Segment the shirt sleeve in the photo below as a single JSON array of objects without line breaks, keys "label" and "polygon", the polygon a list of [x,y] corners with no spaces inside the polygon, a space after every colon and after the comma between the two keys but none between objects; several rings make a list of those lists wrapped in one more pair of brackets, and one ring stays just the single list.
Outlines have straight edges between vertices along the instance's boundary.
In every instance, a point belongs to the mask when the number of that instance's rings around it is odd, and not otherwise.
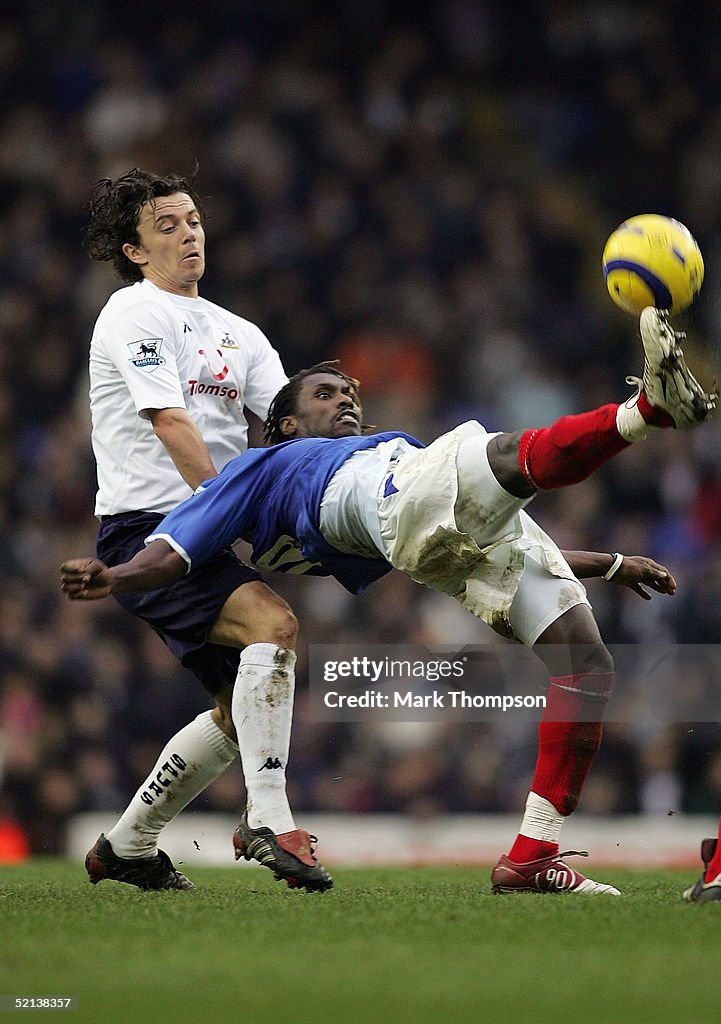
[{"label": "shirt sleeve", "polygon": [[145,539],[145,545],[162,538],[184,559],[190,568],[207,561],[242,538],[253,514],[248,506],[253,505],[248,493],[252,486],[245,479],[245,475],[240,467],[238,472],[231,472],[227,467],[224,472],[203,484],[191,497],[184,501],[165,517],[154,532]]},{"label": "shirt sleeve", "polygon": [[287,383],[288,379],[284,371],[278,352],[274,349],[265,334],[253,324],[251,333],[253,345],[253,351],[247,374],[244,401],[245,406],[261,419],[265,420],[271,402],[279,390]]},{"label": "shirt sleeve", "polygon": [[176,362],[175,335],[176,328],[172,318],[158,303],[141,301],[131,305],[110,319],[104,332],[106,353],[124,380],[139,415],[148,418],[148,410],[170,408],[187,408]]}]

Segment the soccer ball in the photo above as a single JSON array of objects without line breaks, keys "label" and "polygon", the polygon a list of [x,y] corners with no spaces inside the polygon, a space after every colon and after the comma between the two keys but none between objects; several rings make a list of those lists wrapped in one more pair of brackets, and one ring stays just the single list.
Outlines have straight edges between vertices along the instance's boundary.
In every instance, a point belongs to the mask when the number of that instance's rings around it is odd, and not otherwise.
[{"label": "soccer ball", "polygon": [[703,258],[697,243],[687,228],[678,221],[662,215],[644,214],[627,219],[611,234],[605,246],[602,259],[604,276],[609,293],[616,304],[627,313],[636,316],[648,305],[673,312],[679,312],[690,305],[701,288],[704,276]]}]

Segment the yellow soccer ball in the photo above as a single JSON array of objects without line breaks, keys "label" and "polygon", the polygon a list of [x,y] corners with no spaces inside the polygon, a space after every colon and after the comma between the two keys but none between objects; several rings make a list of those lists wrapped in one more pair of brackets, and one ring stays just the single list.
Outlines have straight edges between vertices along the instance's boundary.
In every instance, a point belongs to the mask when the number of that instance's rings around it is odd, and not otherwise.
[{"label": "yellow soccer ball", "polygon": [[675,313],[688,307],[700,290],[704,276],[704,262],[699,246],[688,229],[678,221],[665,216],[654,214],[643,214],[624,221],[610,236],[605,246],[602,259],[604,278],[611,298],[624,311],[637,317],[644,307],[652,306]]}]

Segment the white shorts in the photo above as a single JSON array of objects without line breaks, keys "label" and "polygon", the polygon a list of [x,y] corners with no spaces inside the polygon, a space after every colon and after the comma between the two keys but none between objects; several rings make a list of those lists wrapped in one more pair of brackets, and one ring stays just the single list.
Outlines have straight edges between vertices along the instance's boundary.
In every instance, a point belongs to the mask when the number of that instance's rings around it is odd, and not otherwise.
[{"label": "white shorts", "polygon": [[[547,567],[546,556],[549,544],[553,546],[553,542],[530,517],[525,516],[546,539],[542,545],[531,542],[526,550],[523,571],[509,610],[509,619],[513,637],[525,644],[532,646],[543,632],[564,613],[576,605],[590,606],[585,587],[574,575],[566,561],[568,576],[558,577]],[[556,555],[565,562],[560,550],[556,547]]]},{"label": "white shorts", "polygon": [[396,492],[383,498],[383,486],[377,502],[380,536],[387,561],[415,580],[435,590],[447,593],[501,634],[531,645],[551,623],[574,605],[589,604],[584,587],[576,577],[554,541],[522,510],[532,498],[520,499],[503,490],[489,466],[486,448],[491,437],[478,422],[471,421],[440,437],[426,449],[412,449],[402,455],[391,471]]}]

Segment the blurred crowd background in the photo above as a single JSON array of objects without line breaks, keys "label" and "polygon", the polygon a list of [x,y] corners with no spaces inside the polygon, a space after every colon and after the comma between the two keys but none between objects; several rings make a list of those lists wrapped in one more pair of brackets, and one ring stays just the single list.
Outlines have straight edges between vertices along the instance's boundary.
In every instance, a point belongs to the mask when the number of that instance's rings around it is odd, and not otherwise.
[{"label": "blurred crowd background", "polygon": [[[0,807],[8,848],[62,853],[68,817],[82,810],[120,811],[168,737],[209,703],[195,679],[178,667],[154,634],[110,602],[74,606],[60,596],[57,569],[62,558],[94,552],[94,467],[89,441],[86,357],[93,321],[118,280],[88,259],[81,239],[92,182],[139,167],[193,174],[207,203],[208,264],[202,294],[258,323],[281,354],[288,373],[330,356],[363,381],[367,418],[381,429],[400,427],[426,441],[469,417],[503,431],[546,424],[558,416],[627,396],[626,375],[643,367],[636,323],[613,306],[603,285],[599,258],[607,235],[628,215],[662,212],[686,222],[698,239],[708,265],[703,295],[677,325],[689,331],[689,353],[707,385],[717,371],[721,316],[721,8],[714,2],[443,0],[419,4],[374,0],[329,4],[307,0],[161,4],[25,0],[1,5],[0,26]],[[393,573],[358,600],[329,580],[269,581],[292,602],[301,624],[297,706],[289,779],[296,810],[423,813],[520,810],[535,758],[535,729],[466,722],[363,726],[314,722],[307,709],[307,646],[325,642],[495,643],[493,634],[453,604]],[[670,566],[679,583],[678,596],[645,602],[622,588],[594,580],[588,590],[607,642],[717,644],[721,639],[721,418],[691,435],[666,432],[626,452],[586,484],[537,499],[530,510],[563,547],[647,554]],[[721,731],[716,724],[638,722],[610,725],[581,804],[588,813],[716,811],[721,807]],[[194,806],[236,813],[242,805],[242,775],[235,767]]]}]

